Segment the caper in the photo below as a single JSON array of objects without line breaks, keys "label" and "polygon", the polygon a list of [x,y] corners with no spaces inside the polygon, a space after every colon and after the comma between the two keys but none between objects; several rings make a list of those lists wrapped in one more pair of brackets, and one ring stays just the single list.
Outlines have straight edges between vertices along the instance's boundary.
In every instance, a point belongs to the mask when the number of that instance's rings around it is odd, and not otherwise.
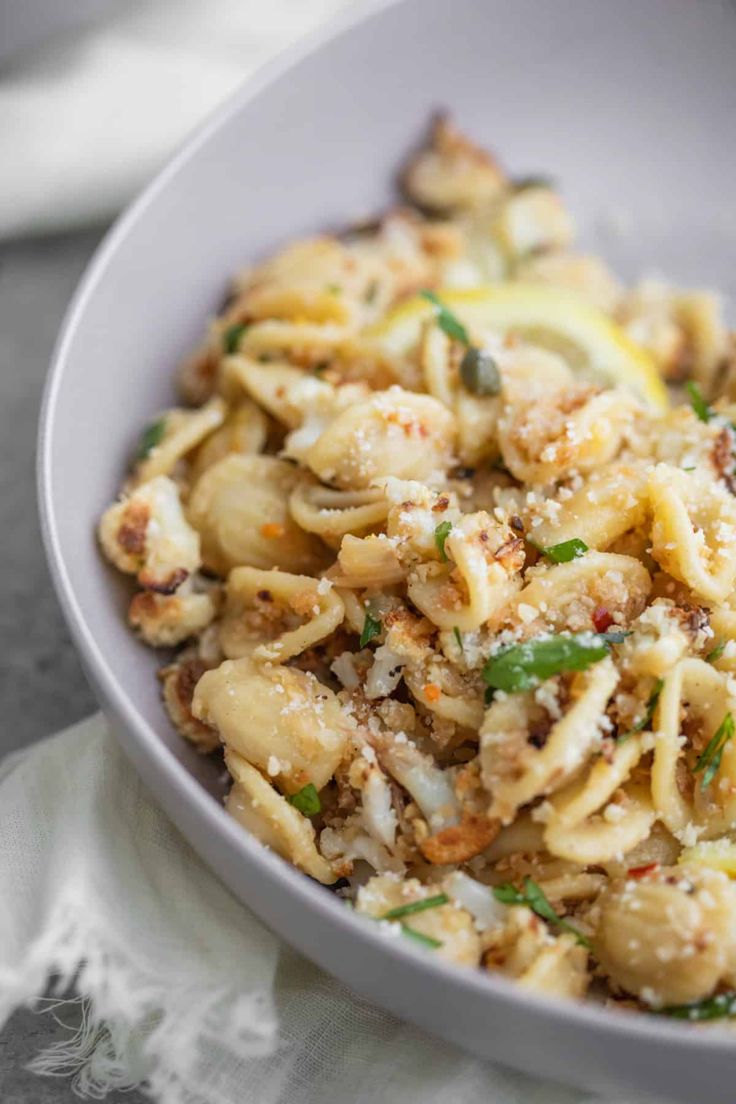
[{"label": "caper", "polygon": [[471,345],[466,351],[460,364],[460,373],[462,381],[467,390],[478,396],[488,396],[500,394],[500,375],[495,361],[488,353]]}]

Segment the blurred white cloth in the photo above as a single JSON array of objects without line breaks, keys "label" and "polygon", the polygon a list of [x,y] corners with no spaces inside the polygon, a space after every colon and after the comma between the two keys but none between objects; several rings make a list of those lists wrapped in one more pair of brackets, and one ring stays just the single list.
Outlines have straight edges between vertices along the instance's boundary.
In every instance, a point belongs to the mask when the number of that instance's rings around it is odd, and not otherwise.
[{"label": "blurred white cloth", "polygon": [[39,233],[103,222],[117,212],[165,161],[193,127],[265,60],[348,4],[347,0],[120,0],[113,17],[56,35],[36,48],[11,58],[0,71],[0,237]]},{"label": "blurred white cloth", "polygon": [[39,1072],[73,1075],[77,1094],[102,1100],[106,1090],[141,1085],[157,1104],[520,1104],[594,1104],[592,1095],[549,1085],[479,1061],[370,1006],[283,945],[219,883],[150,798],[97,716],[0,764],[0,805],[3,834],[0,871],[0,1028],[15,1007],[34,1002],[54,975],[61,993],[73,982],[83,1005],[79,1032],[39,1055],[32,1065]]}]

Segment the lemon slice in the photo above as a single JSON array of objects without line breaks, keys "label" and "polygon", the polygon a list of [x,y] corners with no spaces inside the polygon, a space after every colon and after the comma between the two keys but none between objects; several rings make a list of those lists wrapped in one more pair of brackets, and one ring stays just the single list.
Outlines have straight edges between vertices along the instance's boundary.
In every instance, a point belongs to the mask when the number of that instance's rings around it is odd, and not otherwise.
[{"label": "lemon slice", "polygon": [[678,859],[678,863],[683,864],[693,863],[724,872],[732,879],[736,879],[736,844],[724,838],[697,844],[682,851]]},{"label": "lemon slice", "polygon": [[[621,385],[633,391],[653,409],[664,412],[668,406],[667,390],[650,355],[634,342],[603,313],[567,291],[534,284],[509,283],[437,291],[438,299],[471,330],[491,330],[503,335],[513,333],[562,354],[577,374],[606,386]],[[423,297],[417,296],[402,304],[364,332],[367,338],[378,343],[387,353],[399,357],[407,354],[417,343],[422,322],[434,309]]]}]

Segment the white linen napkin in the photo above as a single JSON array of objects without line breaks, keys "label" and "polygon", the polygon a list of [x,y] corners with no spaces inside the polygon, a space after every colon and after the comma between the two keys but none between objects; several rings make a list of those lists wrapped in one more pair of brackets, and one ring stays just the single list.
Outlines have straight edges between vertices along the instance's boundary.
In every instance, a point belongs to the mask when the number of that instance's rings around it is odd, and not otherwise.
[{"label": "white linen napkin", "polygon": [[83,1002],[80,1031],[36,1057],[33,1066],[38,1073],[68,1072],[80,1097],[102,1099],[107,1090],[141,1086],[157,1104],[492,1104],[593,1104],[593,1095],[550,1085],[477,1060],[367,1004],[279,941],[221,885],[157,807],[97,716],[10,758],[0,765],[0,813],[4,840],[0,855],[0,1028],[15,1008],[33,1004],[54,977],[56,991]]}]

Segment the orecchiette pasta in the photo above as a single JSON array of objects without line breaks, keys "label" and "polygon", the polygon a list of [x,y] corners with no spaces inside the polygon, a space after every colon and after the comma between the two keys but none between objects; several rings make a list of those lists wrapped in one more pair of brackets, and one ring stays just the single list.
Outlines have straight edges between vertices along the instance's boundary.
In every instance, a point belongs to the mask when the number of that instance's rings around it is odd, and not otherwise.
[{"label": "orecchiette pasta", "polygon": [[260,453],[267,441],[268,429],[268,420],[262,409],[252,402],[244,400],[235,407],[220,428],[209,436],[197,450],[193,458],[191,472],[191,481],[193,485],[204,472],[216,463],[232,453],[247,455]]},{"label": "orecchiette pasta", "polygon": [[163,415],[158,423],[152,423],[158,440],[137,465],[136,476],[138,483],[146,483],[159,476],[171,475],[179,461],[222,425],[227,409],[222,399],[214,397],[205,406],[195,410],[172,410]]},{"label": "orecchiette pasta", "polygon": [[223,653],[227,658],[235,659],[250,655],[256,658],[281,663],[317,644],[329,636],[343,621],[345,610],[342,600],[327,580],[317,581],[308,576],[293,575],[277,570],[266,571],[249,567],[238,567],[230,572],[226,588],[226,602],[220,626],[220,642]]},{"label": "orecchiette pasta", "polygon": [[319,791],[332,776],[346,750],[352,726],[342,712],[334,693],[310,673],[287,667],[256,664],[248,657],[237,660],[226,660],[215,670],[206,672],[197,684],[192,705],[193,716],[217,729],[224,743],[272,778],[288,793],[294,793],[311,784]]},{"label": "orecchiette pasta", "polygon": [[602,735],[598,725],[618,681],[617,672],[610,660],[605,660],[589,671],[575,676],[564,694],[570,704],[566,707],[560,704],[561,694],[550,693],[545,699],[534,693],[509,696],[493,702],[486,712],[480,734],[481,759],[484,782],[492,796],[491,813],[508,824],[522,806],[557,789],[577,771],[601,743]]},{"label": "orecchiette pasta", "polygon": [[394,476],[403,479],[423,479],[447,466],[454,438],[453,418],[441,403],[429,396],[421,395],[394,387],[383,393],[377,393],[367,401],[350,406],[333,421],[306,453],[305,463],[322,481],[344,489],[364,489],[381,477]]},{"label": "orecchiette pasta", "polygon": [[228,749],[225,753],[225,761],[234,781],[226,802],[227,811],[259,840],[315,879],[327,885],[335,879],[334,871],[316,847],[314,828],[310,821],[281,795],[274,788],[264,775],[235,751]]},{"label": "orecchiette pasta", "polygon": [[[147,424],[120,496],[100,518],[99,541],[110,563],[135,580],[127,620],[147,645],[179,649],[159,671],[164,706],[173,727],[201,753],[223,756],[231,782],[226,811],[264,845],[342,897],[387,937],[406,938],[451,962],[504,974],[536,992],[580,998],[593,982],[615,1004],[699,1019],[736,1008],[736,739],[736,360],[714,297],[646,282],[627,289],[600,259],[574,252],[571,219],[551,183],[515,180],[444,118],[400,178],[408,204],[363,227],[296,242],[237,276],[226,305],[179,374],[184,403]],[[672,407],[664,380],[688,383]]]},{"label": "orecchiette pasta", "polygon": [[[652,793],[659,816],[669,830],[684,841],[694,838],[714,838],[731,829],[736,817],[736,748],[728,738],[703,770],[702,778],[698,779],[698,761],[716,735],[724,717],[736,712],[736,699],[728,678],[703,660],[688,658],[678,663],[668,676],[657,706],[655,745],[651,771]],[[689,761],[690,770],[681,770]]]},{"label": "orecchiette pasta", "polygon": [[203,563],[210,569],[225,575],[233,567],[250,565],[265,569],[277,567],[289,571],[314,570],[326,561],[319,540],[299,529],[288,510],[289,496],[299,478],[298,472],[290,463],[272,457],[232,454],[219,461],[202,475],[193,489],[187,507],[188,518],[201,536]]},{"label": "orecchiette pasta", "polygon": [[695,595],[706,602],[723,603],[730,594],[736,580],[736,559],[732,553],[736,536],[736,501],[725,485],[662,464],[657,466],[650,476],[649,491],[652,510],[652,555],[665,571],[691,588]]}]

